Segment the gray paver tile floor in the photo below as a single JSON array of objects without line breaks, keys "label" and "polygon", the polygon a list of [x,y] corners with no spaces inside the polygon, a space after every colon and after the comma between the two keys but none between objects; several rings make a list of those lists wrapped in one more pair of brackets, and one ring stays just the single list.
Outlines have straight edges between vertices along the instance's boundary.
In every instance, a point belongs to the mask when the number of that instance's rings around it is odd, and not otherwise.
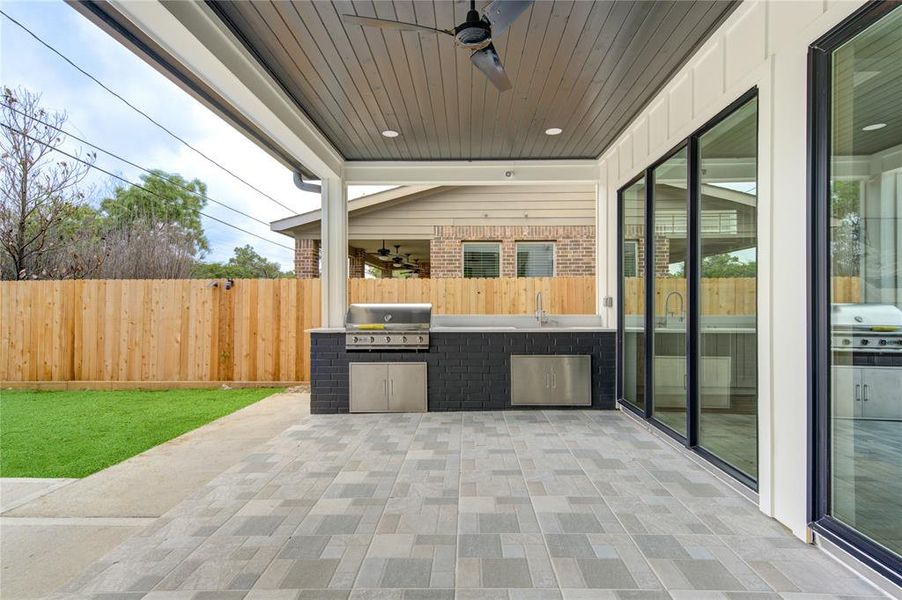
[{"label": "gray paver tile floor", "polygon": [[166,600],[230,599],[515,600],[576,599],[818,600],[884,597],[818,549],[803,543],[714,476],[618,412],[589,411],[505,412],[311,416],[274,438],[263,452],[252,453],[60,589],[58,597]]}]

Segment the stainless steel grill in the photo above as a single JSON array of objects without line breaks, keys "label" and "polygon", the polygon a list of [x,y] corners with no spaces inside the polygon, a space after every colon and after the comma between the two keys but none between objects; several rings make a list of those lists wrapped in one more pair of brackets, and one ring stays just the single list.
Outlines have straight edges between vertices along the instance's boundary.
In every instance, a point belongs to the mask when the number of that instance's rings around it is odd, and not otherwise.
[{"label": "stainless steel grill", "polygon": [[346,350],[428,350],[432,308],[432,304],[351,304],[346,315]]},{"label": "stainless steel grill", "polygon": [[883,304],[834,304],[832,308],[831,321],[832,349],[842,351],[892,353],[902,352],[902,310],[893,305]]}]

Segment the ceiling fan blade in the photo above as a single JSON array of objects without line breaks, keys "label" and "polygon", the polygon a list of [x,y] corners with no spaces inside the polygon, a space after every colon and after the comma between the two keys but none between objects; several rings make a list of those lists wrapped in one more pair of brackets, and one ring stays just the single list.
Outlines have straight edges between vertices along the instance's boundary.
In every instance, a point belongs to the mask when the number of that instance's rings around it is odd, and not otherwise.
[{"label": "ceiling fan blade", "polygon": [[509,90],[512,86],[504,70],[497,52],[491,44],[488,46],[471,54],[471,61],[491,82],[500,92]]},{"label": "ceiling fan blade", "polygon": [[509,28],[512,23],[524,12],[532,6],[534,0],[494,0],[484,8],[484,14],[491,26],[492,34],[493,38],[496,38]]},{"label": "ceiling fan blade", "polygon": [[381,28],[402,30],[444,34],[453,35],[450,31],[433,28],[417,24],[403,22],[355,15],[347,15],[342,15],[342,19],[346,22],[363,26],[377,27]]}]

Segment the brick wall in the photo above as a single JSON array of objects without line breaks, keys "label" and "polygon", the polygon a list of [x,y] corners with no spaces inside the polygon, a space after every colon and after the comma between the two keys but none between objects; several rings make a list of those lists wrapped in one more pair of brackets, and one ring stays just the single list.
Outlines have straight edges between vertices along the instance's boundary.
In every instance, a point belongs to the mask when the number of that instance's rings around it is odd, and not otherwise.
[{"label": "brick wall", "polygon": [[516,243],[520,241],[555,241],[555,276],[582,276],[595,274],[595,228],[591,226],[526,226],[436,226],[430,246],[431,278],[463,277],[462,243],[466,241],[495,241],[501,243],[501,277],[516,277]]},{"label": "brick wall", "polygon": [[503,332],[479,333],[431,332],[429,351],[346,351],[344,333],[311,333],[311,387],[310,410],[312,414],[349,412],[349,362],[427,362],[427,391],[429,411],[529,409],[524,406],[512,407],[510,395],[510,355],[561,354],[591,355],[592,409],[611,409],[615,407],[615,378],[616,338],[614,332],[586,332],[559,331],[555,332]]},{"label": "brick wall", "polygon": [[310,278],[318,278],[320,275],[319,271],[320,241],[309,239],[295,239],[295,269],[296,277],[305,279]]}]

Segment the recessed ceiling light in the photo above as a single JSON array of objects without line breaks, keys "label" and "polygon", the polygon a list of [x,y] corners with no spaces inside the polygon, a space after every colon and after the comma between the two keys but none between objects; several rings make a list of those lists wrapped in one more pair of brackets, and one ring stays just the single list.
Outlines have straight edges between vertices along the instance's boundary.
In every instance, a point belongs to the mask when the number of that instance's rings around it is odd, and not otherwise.
[{"label": "recessed ceiling light", "polygon": [[391,129],[388,129],[381,132],[381,135],[387,138],[394,138],[400,136],[399,132]]},{"label": "recessed ceiling light", "polygon": [[562,128],[553,127],[545,130],[545,134],[551,136],[553,136],[558,135],[562,133]]},{"label": "recessed ceiling light", "polygon": [[886,123],[876,123],[874,124],[868,125],[863,127],[861,131],[873,131],[881,129],[885,127],[886,127]]}]

